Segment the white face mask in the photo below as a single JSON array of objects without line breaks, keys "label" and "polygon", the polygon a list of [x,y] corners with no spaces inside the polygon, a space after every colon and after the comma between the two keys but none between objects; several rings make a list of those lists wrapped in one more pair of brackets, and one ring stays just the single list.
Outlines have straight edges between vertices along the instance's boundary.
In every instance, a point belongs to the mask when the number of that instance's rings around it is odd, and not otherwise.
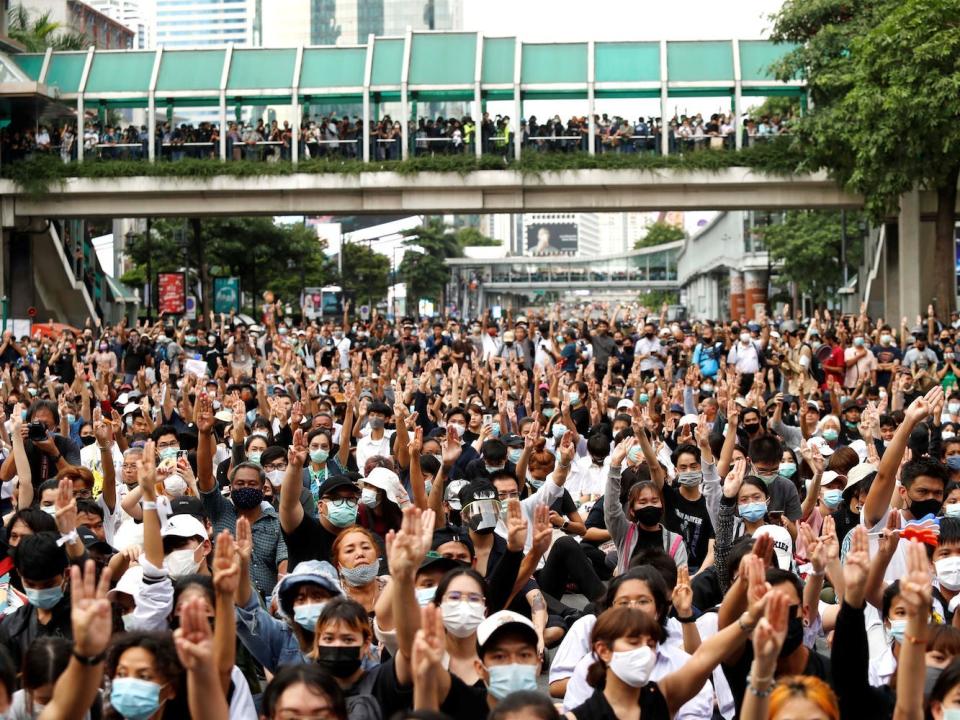
[{"label": "white face mask", "polygon": [[186,548],[169,553],[164,559],[163,565],[172,579],[177,579],[188,575],[195,574],[200,567],[201,563],[195,559],[196,548]]},{"label": "white face mask", "polygon": [[465,430],[465,425],[458,423],[449,423],[449,427],[452,427],[457,432],[458,438],[462,438],[464,434]]},{"label": "white face mask", "polygon": [[266,475],[272,485],[277,486],[281,485],[286,472],[285,470],[276,469],[267,472]]},{"label": "white face mask", "polygon": [[173,474],[164,479],[164,488],[166,493],[173,498],[177,498],[182,496],[186,493],[187,487],[186,481],[179,474]]},{"label": "white face mask", "polygon": [[750,343],[751,337],[750,333],[741,333],[739,337],[741,342],[744,344]]},{"label": "white face mask", "polygon": [[647,644],[630,651],[614,652],[609,664],[610,670],[624,683],[635,688],[643,687],[648,682],[656,661],[656,654]]},{"label": "white face mask", "polygon": [[472,603],[465,601],[445,601],[440,605],[444,624],[447,631],[458,638],[465,638],[474,633],[484,618],[485,608],[482,604]]},{"label": "white face mask", "polygon": [[945,588],[952,591],[960,590],[960,557],[953,556],[941,559],[935,562],[936,574],[940,585]]}]

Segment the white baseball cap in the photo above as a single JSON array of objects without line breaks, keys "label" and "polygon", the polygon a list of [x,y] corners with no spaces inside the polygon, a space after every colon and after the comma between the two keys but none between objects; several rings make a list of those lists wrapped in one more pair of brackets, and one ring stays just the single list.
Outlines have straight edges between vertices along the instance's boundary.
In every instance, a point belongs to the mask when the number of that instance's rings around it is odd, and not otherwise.
[{"label": "white baseball cap", "polygon": [[485,645],[496,632],[509,625],[514,625],[517,629],[530,634],[535,645],[538,641],[537,631],[531,620],[520,614],[509,610],[501,610],[485,618],[477,628],[477,641],[481,655]]},{"label": "white baseball cap", "polygon": [[118,593],[125,593],[134,596],[142,582],[143,572],[143,567],[139,565],[135,565],[128,568],[126,572],[122,575],[116,586],[107,592],[107,599],[112,602],[115,601]]},{"label": "white baseball cap", "polygon": [[204,525],[200,520],[193,516],[188,514],[178,514],[170,516],[166,524],[161,531],[161,537],[172,537],[170,536],[186,538],[198,537],[204,539],[208,539],[207,531]]},{"label": "white baseball cap", "polygon": [[791,570],[793,561],[793,541],[787,529],[778,525],[763,525],[755,531],[753,537],[755,539],[763,535],[768,535],[772,537],[778,567],[783,570]]}]

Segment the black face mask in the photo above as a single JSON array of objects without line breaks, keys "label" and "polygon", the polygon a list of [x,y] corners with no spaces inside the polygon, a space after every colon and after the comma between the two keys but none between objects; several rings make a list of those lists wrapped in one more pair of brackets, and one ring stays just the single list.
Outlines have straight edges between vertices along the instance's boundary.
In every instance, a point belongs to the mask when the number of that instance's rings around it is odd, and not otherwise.
[{"label": "black face mask", "polygon": [[662,508],[655,506],[648,506],[635,510],[633,514],[634,520],[641,525],[649,527],[658,524],[662,516]]},{"label": "black face mask", "polygon": [[337,678],[347,678],[354,674],[361,665],[361,659],[360,654],[361,646],[317,646],[317,664]]},{"label": "black face mask", "polygon": [[928,514],[937,515],[942,507],[942,501],[934,499],[930,499],[919,501],[910,501],[909,509],[915,520],[919,520]]},{"label": "black face mask", "polygon": [[792,616],[789,620],[786,634],[783,646],[780,652],[780,657],[785,657],[790,655],[802,644],[804,631],[803,624],[800,617]]},{"label": "black face mask", "polygon": [[649,333],[645,333],[645,337],[649,339],[652,339],[655,335],[655,333],[651,332]]},{"label": "black face mask", "polygon": [[96,440],[95,436],[90,435],[88,436],[80,436],[80,439],[83,446],[89,446],[93,444]]},{"label": "black face mask", "polygon": [[745,432],[750,435],[754,434],[759,431],[760,427],[760,423],[749,423],[742,426]]}]

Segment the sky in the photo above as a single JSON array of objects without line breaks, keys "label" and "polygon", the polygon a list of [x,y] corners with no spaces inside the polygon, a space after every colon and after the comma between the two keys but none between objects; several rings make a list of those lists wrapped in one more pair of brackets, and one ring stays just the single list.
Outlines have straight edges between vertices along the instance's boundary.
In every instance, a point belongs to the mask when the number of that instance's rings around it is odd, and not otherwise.
[{"label": "sky", "polygon": [[566,41],[592,38],[596,40],[660,40],[758,39],[767,35],[771,24],[767,17],[779,9],[783,0],[739,0],[720,4],[713,0],[686,0],[682,2],[638,0],[594,5],[574,0],[463,0],[463,29],[481,31],[489,35],[516,35],[527,41]]}]

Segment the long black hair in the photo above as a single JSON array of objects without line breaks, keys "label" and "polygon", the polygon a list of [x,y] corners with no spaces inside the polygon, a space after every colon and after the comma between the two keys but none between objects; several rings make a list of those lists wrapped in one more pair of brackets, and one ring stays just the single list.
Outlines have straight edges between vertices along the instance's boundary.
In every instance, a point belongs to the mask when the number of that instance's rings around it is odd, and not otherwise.
[{"label": "long black hair", "polygon": [[280,667],[264,691],[262,698],[262,714],[267,718],[272,718],[282,694],[289,688],[298,684],[303,684],[316,694],[325,696],[329,701],[330,709],[338,720],[347,720],[347,708],[343,693],[335,678],[315,663],[298,663]]}]

